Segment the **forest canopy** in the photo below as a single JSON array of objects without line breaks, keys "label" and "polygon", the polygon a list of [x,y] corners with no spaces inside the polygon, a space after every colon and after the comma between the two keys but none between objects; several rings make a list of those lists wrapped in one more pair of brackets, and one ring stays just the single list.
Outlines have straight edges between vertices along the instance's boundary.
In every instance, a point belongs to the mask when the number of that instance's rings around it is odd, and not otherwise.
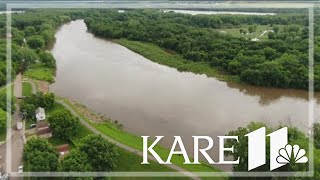
[{"label": "forest canopy", "polygon": [[[208,65],[221,71],[236,76],[241,81],[250,84],[267,87],[308,89],[308,82],[309,74],[308,65],[309,61],[308,56],[309,44],[308,16],[303,14],[266,16],[202,15],[192,15],[173,13],[169,12],[167,13],[157,10],[128,10],[123,13],[113,10],[100,10],[90,14],[85,20],[89,30],[95,35],[111,39],[116,39],[125,38],[129,40],[146,42],[154,44],[182,55],[186,59],[195,62],[207,63]],[[241,27],[245,25],[248,26],[247,32],[252,33],[257,30],[257,26],[267,26],[269,30],[267,39],[258,41],[242,37],[235,37],[228,34],[221,33],[221,30]],[[319,47],[315,48],[315,89],[320,91],[320,68]],[[244,33],[243,29],[240,33]]]}]

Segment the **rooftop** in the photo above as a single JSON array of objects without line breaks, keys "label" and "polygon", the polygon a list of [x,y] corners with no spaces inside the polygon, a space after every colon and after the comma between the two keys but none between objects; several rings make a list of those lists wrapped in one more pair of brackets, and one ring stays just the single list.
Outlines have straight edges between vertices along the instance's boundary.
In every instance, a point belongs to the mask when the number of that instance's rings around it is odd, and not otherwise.
[{"label": "rooftop", "polygon": [[45,114],[45,109],[41,107],[38,107],[35,111],[36,114],[40,113]]}]

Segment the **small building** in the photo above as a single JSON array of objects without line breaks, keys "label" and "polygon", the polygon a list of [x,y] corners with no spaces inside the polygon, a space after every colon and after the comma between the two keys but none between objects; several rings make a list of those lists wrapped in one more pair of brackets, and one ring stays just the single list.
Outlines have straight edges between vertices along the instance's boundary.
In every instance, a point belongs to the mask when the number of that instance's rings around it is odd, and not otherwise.
[{"label": "small building", "polygon": [[36,120],[39,121],[45,120],[46,116],[45,117],[45,112],[44,108],[38,107],[35,111]]},{"label": "small building", "polygon": [[60,156],[61,157],[62,157],[67,154],[69,153],[69,144],[64,144],[62,145],[56,146],[56,148]]},{"label": "small building", "polygon": [[38,121],[36,127],[36,132],[38,136],[44,138],[48,138],[52,137],[52,131],[49,126],[48,123],[47,123],[43,121]]},{"label": "small building", "polygon": [[48,128],[40,130],[37,130],[37,135],[42,138],[48,138],[52,137],[52,131],[48,126]]}]

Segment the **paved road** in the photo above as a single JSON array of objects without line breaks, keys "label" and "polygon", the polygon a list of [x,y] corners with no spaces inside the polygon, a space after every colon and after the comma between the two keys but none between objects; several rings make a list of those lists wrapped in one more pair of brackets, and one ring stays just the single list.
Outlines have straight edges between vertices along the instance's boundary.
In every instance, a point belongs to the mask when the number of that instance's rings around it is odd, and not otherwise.
[{"label": "paved road", "polygon": [[[12,118],[13,119],[12,124],[12,135],[10,140],[9,143],[11,142],[11,148],[10,153],[6,153],[10,156],[11,154],[11,172],[17,172],[20,165],[22,165],[22,160],[24,141],[24,131],[22,130],[17,130],[16,127],[17,122],[22,121],[22,117],[20,111],[20,106],[17,102],[16,105],[16,110],[13,115]],[[18,98],[18,97],[22,97],[22,78],[21,74],[18,74],[14,82],[14,96]],[[9,179],[21,179],[23,178],[12,177]]]},{"label": "paved road", "polygon": [[[102,137],[115,144],[119,147],[124,149],[128,151],[138,155],[142,157],[143,155],[143,153],[131,147],[121,143],[102,133],[93,127],[87,122],[80,117],[70,106],[61,100],[56,100],[56,102],[62,105],[67,109],[74,115],[79,118],[81,123],[90,130],[96,134],[101,135]],[[190,177],[195,180],[200,180],[200,178],[195,176],[196,175],[190,172],[186,172],[186,170],[176,165],[172,164],[168,165],[164,165],[167,166],[170,168],[180,172],[185,175]],[[156,161],[156,160],[153,156],[149,155],[148,154],[148,159],[153,160],[151,161]]]},{"label": "paved road", "polygon": [[13,93],[14,91],[14,96],[18,98],[21,97],[22,97],[22,76],[20,72],[16,77],[15,81],[14,82],[14,89]]}]

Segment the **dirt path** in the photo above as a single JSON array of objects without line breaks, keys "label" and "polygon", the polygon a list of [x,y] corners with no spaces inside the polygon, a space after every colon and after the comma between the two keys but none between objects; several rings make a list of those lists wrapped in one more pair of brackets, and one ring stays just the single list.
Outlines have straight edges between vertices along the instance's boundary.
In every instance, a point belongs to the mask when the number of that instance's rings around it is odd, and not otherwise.
[{"label": "dirt path", "polygon": [[[142,157],[143,155],[143,153],[131,147],[121,143],[104,134],[103,134],[92,126],[86,121],[81,118],[78,114],[78,113],[73,110],[70,106],[61,100],[56,100],[56,102],[62,105],[67,109],[75,116],[79,118],[81,123],[87,128],[96,134],[101,135],[102,137],[115,144],[119,147],[125,149],[125,150],[140,156]],[[190,177],[195,180],[199,180],[201,179],[191,172],[188,172],[184,169],[176,165],[172,164],[164,165],[166,166],[179,172],[180,172],[186,176]],[[153,160],[151,161],[156,161],[156,159],[152,156],[148,155],[148,159]]]}]

